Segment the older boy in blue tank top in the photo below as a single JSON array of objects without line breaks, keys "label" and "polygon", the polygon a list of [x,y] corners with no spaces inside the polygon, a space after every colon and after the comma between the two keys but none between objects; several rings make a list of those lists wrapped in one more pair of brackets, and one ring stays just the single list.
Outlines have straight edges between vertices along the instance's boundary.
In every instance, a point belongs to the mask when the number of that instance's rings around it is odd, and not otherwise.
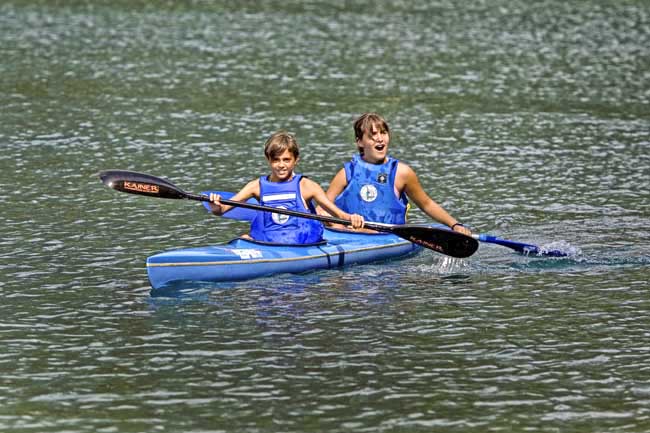
[{"label": "older boy in blue tank top", "polygon": [[327,196],[339,207],[347,211],[360,214],[368,221],[397,224],[404,224],[406,220],[406,213],[409,199],[430,217],[455,231],[471,236],[471,231],[456,220],[424,191],[414,170],[406,164],[389,156],[388,149],[390,138],[389,126],[383,117],[376,113],[365,113],[354,122],[355,140],[359,153],[335,175],[327,191]]},{"label": "older boy in blue tank top", "polygon": [[[351,215],[339,209],[328,197],[318,184],[300,174],[295,173],[294,169],[299,159],[299,146],[293,135],[283,131],[279,131],[271,136],[265,144],[265,154],[271,170],[270,175],[261,177],[250,182],[230,199],[237,201],[245,201],[254,196],[262,205],[299,211],[315,213],[312,200],[333,215],[352,222],[352,228],[363,228],[363,218],[359,215]],[[244,236],[258,241],[288,244],[309,244],[323,241],[323,227],[321,222],[309,219],[267,212],[258,212],[251,224],[250,234]],[[210,193],[210,209],[216,215],[221,215],[231,209],[232,206],[221,204],[219,195]]]}]

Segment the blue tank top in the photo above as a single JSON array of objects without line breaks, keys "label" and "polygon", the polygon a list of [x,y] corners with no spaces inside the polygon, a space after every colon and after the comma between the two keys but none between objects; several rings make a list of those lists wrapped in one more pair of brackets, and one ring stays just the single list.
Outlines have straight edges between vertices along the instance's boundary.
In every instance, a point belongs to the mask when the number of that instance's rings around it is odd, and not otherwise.
[{"label": "blue tank top", "polygon": [[398,199],[395,194],[395,182],[398,160],[391,157],[383,164],[372,164],[364,161],[359,155],[355,155],[352,160],[344,165],[347,181],[347,185],[335,200],[336,206],[349,213],[357,213],[363,216],[367,221],[395,224],[404,224],[406,220],[406,213],[408,206],[408,200],[403,192]]},{"label": "blue tank top", "polygon": [[[251,222],[250,234],[253,239],[265,242],[288,244],[305,244],[321,242],[323,238],[323,225],[319,221],[268,212],[256,212],[256,218]],[[305,212],[315,213],[313,206],[309,203],[309,209],[305,208],[300,189],[300,182],[303,176],[297,173],[292,179],[286,182],[270,182],[265,175],[260,178],[260,204],[267,206],[276,207]]]}]

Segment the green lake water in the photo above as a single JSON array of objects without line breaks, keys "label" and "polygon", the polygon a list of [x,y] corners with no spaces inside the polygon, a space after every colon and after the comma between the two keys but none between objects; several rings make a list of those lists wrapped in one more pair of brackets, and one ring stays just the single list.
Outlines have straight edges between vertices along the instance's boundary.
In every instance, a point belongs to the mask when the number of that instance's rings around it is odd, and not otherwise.
[{"label": "green lake water", "polygon": [[[650,432],[650,13],[647,1],[421,1],[361,2],[273,1],[251,2],[209,1],[7,1],[0,3],[0,205],[0,432],[40,432]],[[274,277],[160,295],[150,291],[144,264],[146,257],[165,250],[226,242],[247,229],[243,223],[209,216],[196,202],[159,200],[117,193],[102,185],[96,173],[107,168],[131,169],[166,177],[187,191],[235,190],[267,170],[262,148],[265,138],[280,128],[296,133],[303,154],[298,169],[324,186],[354,151],[352,121],[365,110],[383,113],[393,129],[391,153],[415,168],[428,194],[475,231],[572,252],[567,259],[543,259],[518,255],[505,247],[484,244],[470,260],[452,260],[428,250],[404,261]],[[416,210],[413,222],[428,221]]]}]

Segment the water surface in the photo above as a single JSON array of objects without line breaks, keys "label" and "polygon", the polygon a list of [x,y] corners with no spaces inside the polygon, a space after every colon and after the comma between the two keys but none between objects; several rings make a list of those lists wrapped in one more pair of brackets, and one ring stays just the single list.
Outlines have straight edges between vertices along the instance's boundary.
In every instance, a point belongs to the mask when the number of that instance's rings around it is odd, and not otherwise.
[{"label": "water surface", "polygon": [[[644,2],[477,1],[462,5],[451,2],[260,2],[240,6],[230,2],[56,2],[11,0],[0,5],[0,182],[3,225],[0,229],[0,343],[0,430],[9,432],[190,431],[437,431],[642,432],[650,430],[650,401],[647,282],[649,253],[650,9]],[[101,169],[120,168],[160,174],[192,193],[207,189],[234,190],[266,170],[261,146],[269,134],[283,127],[297,134],[303,153],[299,169],[325,186],[354,150],[351,121],[370,109],[385,114],[392,128],[392,153],[415,168],[426,191],[453,214],[476,231],[573,252],[567,259],[522,257],[503,247],[484,244],[469,261],[452,260],[428,251],[405,261],[151,294],[144,267],[145,257],[163,250],[225,242],[247,229],[242,223],[211,217],[200,204],[124,195],[103,187],[96,175]],[[412,213],[414,222],[428,221],[420,212]]]}]

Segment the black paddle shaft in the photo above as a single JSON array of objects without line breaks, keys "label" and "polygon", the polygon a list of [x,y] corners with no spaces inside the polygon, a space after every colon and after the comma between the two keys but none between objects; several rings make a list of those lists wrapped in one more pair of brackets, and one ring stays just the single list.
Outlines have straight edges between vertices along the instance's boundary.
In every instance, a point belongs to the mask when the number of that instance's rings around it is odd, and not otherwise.
[{"label": "black paddle shaft", "polygon": [[[395,225],[369,222],[365,222],[363,227],[381,232],[391,233],[417,244],[441,253],[455,257],[463,258],[471,256],[478,248],[478,241],[471,237],[453,231],[426,226],[412,225]],[[209,202],[208,196],[186,192],[167,180],[152,175],[125,170],[107,170],[98,174],[104,184],[118,191],[134,194],[169,199],[185,199]],[[220,202],[227,205],[261,211],[271,212],[343,225],[351,225],[350,221],[334,217],[260,205],[251,203],[235,201],[221,198]]]}]

